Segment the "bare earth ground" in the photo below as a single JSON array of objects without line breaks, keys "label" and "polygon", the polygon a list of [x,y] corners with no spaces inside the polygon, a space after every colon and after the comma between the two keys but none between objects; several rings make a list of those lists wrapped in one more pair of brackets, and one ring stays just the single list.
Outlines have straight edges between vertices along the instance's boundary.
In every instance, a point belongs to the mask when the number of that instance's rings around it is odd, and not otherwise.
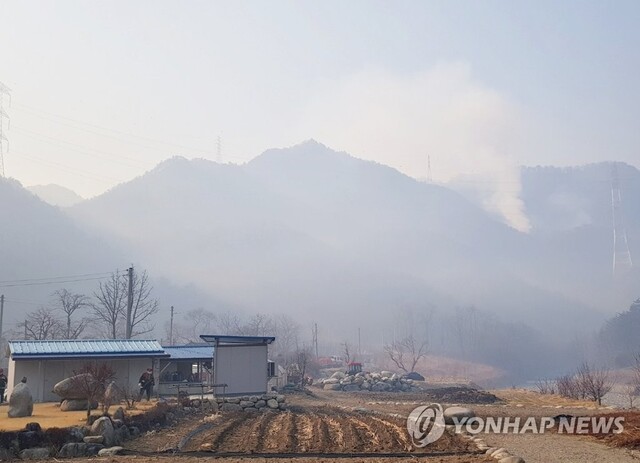
[{"label": "bare earth ground", "polygon": [[[428,462],[451,463],[496,462],[488,457],[480,454],[465,440],[455,435],[447,435],[424,449],[410,449],[404,418],[416,406],[433,402],[433,396],[426,393],[345,393],[313,389],[313,395],[287,395],[290,410],[280,413],[262,413],[258,415],[224,413],[211,422],[204,423],[201,415],[190,416],[173,427],[150,432],[125,444],[131,455],[105,458],[93,458],[79,461],[137,462],[141,463],[183,461],[187,463],[203,463],[212,459],[224,459],[225,463],[247,462],[251,460],[271,461],[275,463],[366,462],[415,462],[417,458]],[[640,459],[639,451],[613,447],[614,443],[606,438],[560,434],[548,432],[544,434],[479,434],[489,445],[505,448],[515,455],[523,457],[527,463],[601,462],[638,463]],[[581,416],[616,412],[607,407],[596,407],[590,402],[573,401],[523,390],[501,390],[492,392],[502,400],[495,404],[468,404],[480,416],[542,417],[563,414]],[[640,431],[640,413],[636,420],[630,427]],[[455,455],[443,455],[439,452],[449,452]]]},{"label": "bare earth ground", "polygon": [[[510,452],[523,458],[528,463],[572,463],[576,462],[613,463],[638,463],[640,459],[640,451],[611,447],[592,436],[571,435],[548,432],[543,434],[478,434],[491,446],[507,448]],[[522,390],[501,390],[492,392],[504,401],[502,405],[475,407],[476,413],[480,416],[542,417],[544,416],[553,417],[561,414],[577,416],[586,416],[602,414],[618,414],[609,407],[598,407],[592,402],[576,401],[553,395],[542,395],[532,391]]]},{"label": "bare earth ground", "polygon": [[[7,414],[8,408],[7,403],[0,405],[0,430],[9,431],[15,431],[23,429],[27,423],[38,422],[43,429],[55,427],[69,427],[83,425],[86,421],[86,411],[76,411],[60,412],[58,403],[47,402],[49,403],[35,403],[32,417],[8,418]],[[130,411],[132,415],[144,413],[149,408],[156,404],[152,401],[151,403],[145,402],[136,404],[137,409]],[[100,414],[96,409],[92,414]]]}]

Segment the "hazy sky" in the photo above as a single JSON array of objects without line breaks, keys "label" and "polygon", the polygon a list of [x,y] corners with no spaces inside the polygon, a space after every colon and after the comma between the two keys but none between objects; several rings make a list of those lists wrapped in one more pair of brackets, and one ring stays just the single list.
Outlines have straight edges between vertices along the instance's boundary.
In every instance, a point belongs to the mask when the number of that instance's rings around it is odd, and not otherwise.
[{"label": "hazy sky", "polygon": [[269,148],[292,145],[310,137],[358,157],[380,161],[415,177],[425,177],[427,153],[431,158],[433,179],[440,182],[462,177],[472,182],[489,177],[497,196],[517,193],[517,164],[569,165],[613,159],[640,165],[640,94],[638,80],[640,69],[640,2],[636,1],[316,1],[23,1],[0,0],[0,80],[12,88],[11,120],[9,153],[5,155],[6,173],[26,184],[58,183],[89,197],[140,174],[171,155],[217,159],[216,137],[221,136],[222,162],[241,163]]}]

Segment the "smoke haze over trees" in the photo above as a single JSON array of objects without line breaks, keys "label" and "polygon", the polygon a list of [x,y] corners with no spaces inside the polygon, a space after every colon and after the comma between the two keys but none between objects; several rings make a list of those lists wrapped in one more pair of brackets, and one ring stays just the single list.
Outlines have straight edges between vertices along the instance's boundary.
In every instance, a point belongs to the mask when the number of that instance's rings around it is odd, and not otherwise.
[{"label": "smoke haze over trees", "polygon": [[[517,231],[480,206],[481,195],[472,188],[421,183],[383,165],[357,159],[312,141],[286,149],[268,151],[244,166],[223,165],[203,160],[169,159],[144,175],[64,211],[46,205],[13,181],[0,179],[1,211],[13,220],[2,222],[0,249],[7,262],[0,270],[1,281],[61,275],[79,275],[123,269],[132,261],[150,272],[138,274],[151,287],[136,331],[167,340],[169,306],[174,305],[180,315],[174,323],[174,342],[193,342],[206,332],[277,335],[288,352],[309,343],[312,322],[318,322],[323,348],[338,353],[345,339],[353,346],[360,328],[363,346],[379,349],[412,336],[428,338],[429,352],[489,364],[521,377],[535,377],[547,368],[559,372],[578,363],[588,348],[581,343],[600,329],[604,321],[637,299],[638,270],[612,280],[611,265],[610,164],[599,164],[576,168],[522,168],[522,198],[531,229],[529,233]],[[126,291],[103,291],[122,282],[105,274],[98,279],[50,286],[2,288],[12,309],[4,315],[19,330],[20,314],[39,310],[37,305],[20,306],[17,301],[43,305],[53,292],[67,287],[73,293],[90,295],[92,305],[77,311],[70,330],[90,313],[104,318],[103,336],[121,336],[123,300],[126,308]],[[626,197],[624,213],[632,255],[640,254],[640,211],[631,198],[640,196],[640,171],[620,163],[619,172]],[[613,329],[614,320],[602,328],[603,339]]]}]

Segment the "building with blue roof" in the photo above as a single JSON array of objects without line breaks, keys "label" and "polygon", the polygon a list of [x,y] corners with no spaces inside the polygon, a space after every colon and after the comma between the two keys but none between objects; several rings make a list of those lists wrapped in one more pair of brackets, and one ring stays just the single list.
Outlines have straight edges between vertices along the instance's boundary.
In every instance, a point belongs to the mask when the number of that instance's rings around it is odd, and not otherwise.
[{"label": "building with blue roof", "polygon": [[126,388],[136,389],[140,375],[149,367],[157,369],[157,362],[161,359],[169,356],[156,340],[97,340],[14,340],[8,342],[10,354],[8,368],[8,379],[7,398],[14,387],[25,376],[35,401],[43,402],[60,400],[58,396],[52,392],[54,385],[65,378],[72,376],[88,362],[106,362],[116,371],[116,381]]}]

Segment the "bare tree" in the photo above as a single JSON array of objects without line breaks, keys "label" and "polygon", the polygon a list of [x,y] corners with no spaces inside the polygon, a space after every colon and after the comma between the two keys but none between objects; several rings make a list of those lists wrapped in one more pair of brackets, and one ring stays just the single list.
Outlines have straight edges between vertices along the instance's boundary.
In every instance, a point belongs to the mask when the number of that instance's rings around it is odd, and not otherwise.
[{"label": "bare tree", "polygon": [[623,387],[623,392],[629,401],[629,408],[633,408],[635,399],[638,397],[638,390],[636,385],[635,382],[628,382],[630,383],[626,383]]},{"label": "bare tree", "polygon": [[85,295],[70,292],[66,288],[53,293],[54,303],[57,309],[63,312],[66,324],[64,331],[64,339],[78,339],[88,325],[88,319],[84,318],[84,317],[74,323],[72,320],[74,313],[83,308],[88,306],[88,299]]},{"label": "bare tree", "polygon": [[151,284],[146,269],[140,273],[134,273],[132,286],[133,290],[133,300],[131,316],[131,333],[132,337],[150,332],[154,329],[154,325],[151,321],[152,316],[158,312],[159,308],[158,301],[152,297],[153,287]]},{"label": "bare tree", "polygon": [[594,368],[585,362],[577,369],[577,377],[582,389],[587,397],[595,401],[600,405],[602,404],[602,398],[609,392],[610,392],[614,384],[613,380],[610,377],[609,370]]},{"label": "bare tree", "polygon": [[242,334],[242,321],[240,317],[235,313],[231,312],[225,312],[214,315],[214,323],[215,327],[219,332],[223,334],[236,335]]},{"label": "bare tree", "polygon": [[348,342],[344,341],[342,344],[343,350],[344,360],[347,365],[352,362],[353,359],[350,346]]},{"label": "bare tree", "polygon": [[54,315],[52,310],[41,308],[28,314],[23,326],[25,330],[26,338],[38,340],[59,339],[63,333],[62,322]]},{"label": "bare tree", "polygon": [[82,396],[82,398],[87,400],[87,423],[89,423],[92,405],[98,402],[104,402],[104,397],[107,387],[116,377],[115,372],[108,363],[89,362],[85,364],[80,370],[74,371],[74,375],[71,379],[71,388]]},{"label": "bare tree", "polygon": [[165,323],[166,339],[172,338],[175,344],[186,344],[202,342],[200,334],[213,334],[211,331],[216,317],[213,313],[202,308],[198,308],[182,313],[177,318],[184,321],[174,321],[172,337],[170,331],[170,326],[169,322]]},{"label": "bare tree", "polygon": [[272,319],[268,315],[259,313],[252,316],[241,328],[242,333],[243,335],[258,336],[264,336],[271,335],[274,330],[274,324]]},{"label": "bare tree", "polygon": [[412,334],[399,341],[396,341],[384,347],[384,351],[393,363],[400,369],[407,373],[415,371],[415,367],[422,358],[425,357],[428,351],[428,345],[426,341],[419,342]]},{"label": "bare tree", "polygon": [[98,291],[94,292],[94,296],[96,300],[91,306],[94,315],[100,323],[100,327],[104,330],[104,334],[111,339],[118,339],[123,332],[123,324],[126,317],[127,297],[128,292],[126,279],[116,271],[104,282],[100,282]]}]

